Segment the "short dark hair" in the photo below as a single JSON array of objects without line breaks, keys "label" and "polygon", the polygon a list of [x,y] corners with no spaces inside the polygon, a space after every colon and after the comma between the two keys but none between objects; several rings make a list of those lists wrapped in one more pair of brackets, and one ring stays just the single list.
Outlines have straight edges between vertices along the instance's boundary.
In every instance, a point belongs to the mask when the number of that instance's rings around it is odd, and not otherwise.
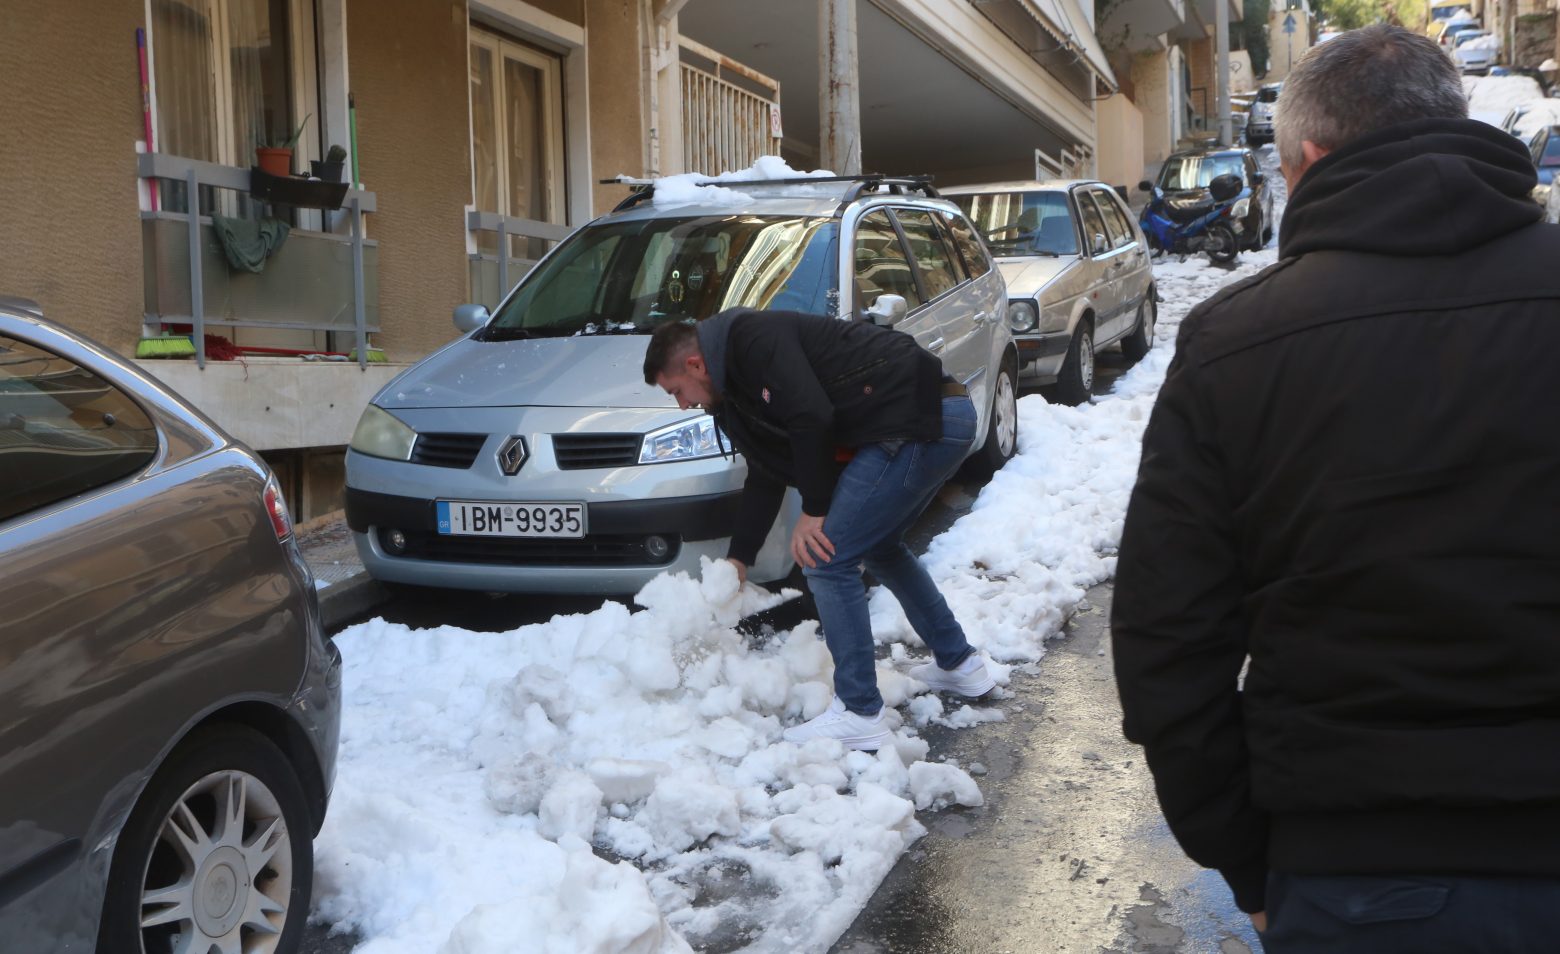
[{"label": "short dark hair", "polygon": [[684,357],[700,350],[695,323],[680,320],[664,323],[653,332],[646,353],[643,370],[646,384],[655,385],[658,377],[667,372]]},{"label": "short dark hair", "polygon": [[1329,150],[1338,150],[1360,136],[1392,124],[1432,118],[1460,119],[1468,116],[1468,100],[1456,66],[1434,41],[1399,26],[1379,24],[1349,31],[1311,49],[1295,67],[1284,84],[1277,106],[1276,145],[1281,159],[1294,169],[1302,165],[1301,142],[1308,140]]}]

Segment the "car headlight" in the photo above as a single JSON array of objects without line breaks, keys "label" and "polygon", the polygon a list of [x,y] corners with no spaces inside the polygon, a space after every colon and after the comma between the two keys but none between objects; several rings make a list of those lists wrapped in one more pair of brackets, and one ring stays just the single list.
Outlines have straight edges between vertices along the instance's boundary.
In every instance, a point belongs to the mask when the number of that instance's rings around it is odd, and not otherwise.
[{"label": "car headlight", "polygon": [[1031,331],[1037,326],[1039,315],[1037,305],[1032,301],[1025,300],[1021,301],[1010,301],[1008,305],[1008,315],[1010,327],[1013,332],[1022,333]]},{"label": "car headlight", "polygon": [[650,432],[644,438],[639,459],[640,464],[690,460],[711,457],[722,453],[722,437],[713,419],[707,415],[696,419]]},{"label": "car headlight", "polygon": [[395,460],[409,460],[417,437],[416,432],[409,426],[378,406],[370,404],[366,408],[357,425],[349,445],[353,450],[372,456]]},{"label": "car headlight", "polygon": [[1249,212],[1249,198],[1243,198],[1236,202],[1231,213],[1233,217],[1242,219],[1248,216]]}]

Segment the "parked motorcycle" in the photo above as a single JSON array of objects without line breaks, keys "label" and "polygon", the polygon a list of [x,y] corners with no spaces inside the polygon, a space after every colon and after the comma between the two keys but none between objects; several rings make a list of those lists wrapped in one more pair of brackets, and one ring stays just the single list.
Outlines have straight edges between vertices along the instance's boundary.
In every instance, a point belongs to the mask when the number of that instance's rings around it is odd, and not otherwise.
[{"label": "parked motorcycle", "polygon": [[1251,195],[1241,175],[1226,174],[1212,178],[1206,191],[1187,196],[1168,195],[1158,186],[1148,182],[1141,183],[1154,196],[1141,215],[1140,223],[1151,248],[1157,253],[1169,253],[1184,256],[1205,251],[1212,262],[1221,264],[1233,261],[1239,253],[1239,232],[1242,226],[1232,213],[1240,200]]}]

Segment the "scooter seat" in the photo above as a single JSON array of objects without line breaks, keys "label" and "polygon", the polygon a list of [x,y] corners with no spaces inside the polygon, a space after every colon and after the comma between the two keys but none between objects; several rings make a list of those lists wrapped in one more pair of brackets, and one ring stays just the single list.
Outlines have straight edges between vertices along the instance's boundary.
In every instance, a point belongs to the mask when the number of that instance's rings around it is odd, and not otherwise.
[{"label": "scooter seat", "polygon": [[1212,212],[1216,204],[1212,196],[1204,195],[1195,199],[1183,200],[1171,200],[1166,202],[1166,210],[1171,220],[1180,223],[1186,223],[1194,221]]}]

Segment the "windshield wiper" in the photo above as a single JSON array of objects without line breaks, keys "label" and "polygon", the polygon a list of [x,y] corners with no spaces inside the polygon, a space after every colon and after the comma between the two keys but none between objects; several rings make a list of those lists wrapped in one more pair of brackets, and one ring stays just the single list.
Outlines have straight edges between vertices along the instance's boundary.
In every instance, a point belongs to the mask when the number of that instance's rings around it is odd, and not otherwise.
[{"label": "windshield wiper", "polygon": [[481,340],[495,342],[530,339],[536,337],[535,332],[522,328],[494,328],[487,332]]}]

